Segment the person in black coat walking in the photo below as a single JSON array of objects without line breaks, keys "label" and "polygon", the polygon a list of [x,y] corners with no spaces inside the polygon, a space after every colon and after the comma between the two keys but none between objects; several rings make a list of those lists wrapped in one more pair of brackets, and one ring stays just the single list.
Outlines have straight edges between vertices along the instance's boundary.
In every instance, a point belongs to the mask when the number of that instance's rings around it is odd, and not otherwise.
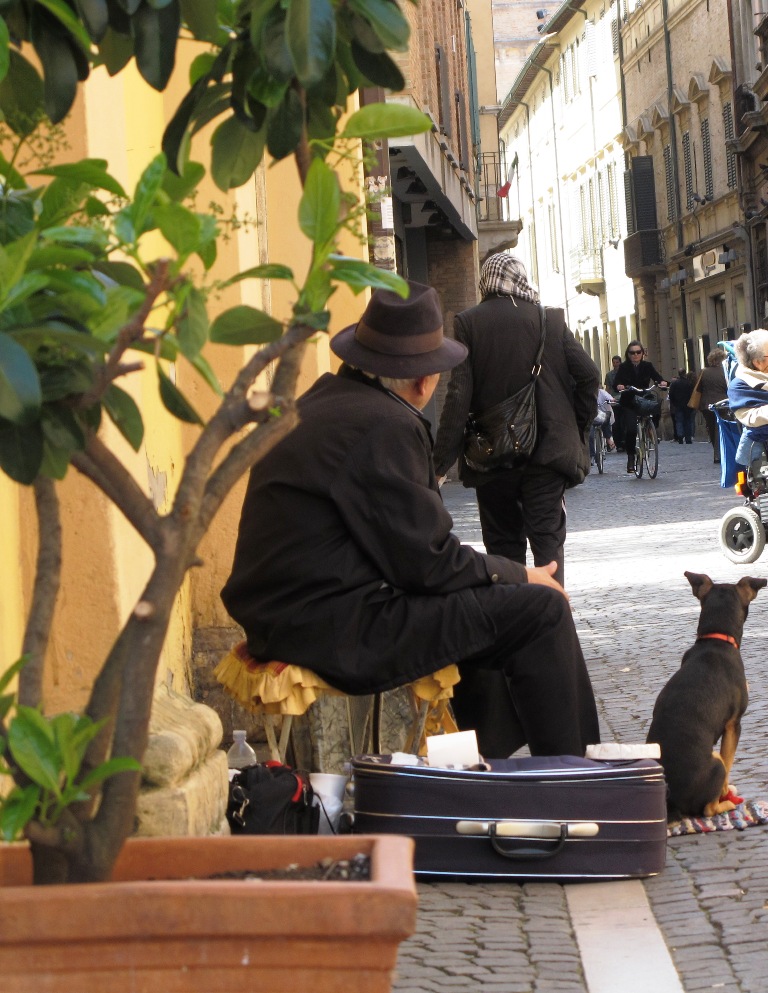
[{"label": "person in black coat walking", "polygon": [[696,373],[686,373],[684,369],[681,369],[677,378],[671,381],[668,395],[675,426],[675,440],[680,444],[692,444],[692,437],[694,426],[695,411],[688,406],[697,378]]},{"label": "person in black coat walking", "polygon": [[[464,346],[444,337],[438,297],[435,289],[412,282],[407,300],[386,290],[376,291],[358,323],[334,336],[330,347],[344,362],[337,375],[325,374],[298,400],[299,424],[251,470],[240,522],[232,572],[221,594],[225,607],[245,631],[249,653],[258,661],[277,660],[310,668],[336,688],[351,694],[369,694],[409,683],[452,663],[461,663],[462,672],[480,667],[501,672],[515,705],[504,731],[512,751],[527,742],[532,754],[583,754],[587,744],[599,741],[599,728],[593,692],[565,592],[552,576],[555,567],[528,568],[497,555],[484,555],[459,542],[441,498],[433,468],[430,426],[421,413],[434,392],[440,374],[465,358]],[[481,737],[480,748],[488,757],[509,754],[490,751]]]},{"label": "person in black coat walking", "polygon": [[476,487],[481,526],[486,550],[524,564],[529,543],[535,565],[557,562],[556,578],[564,586],[565,489],[583,481],[589,470],[588,434],[597,411],[597,393],[600,382],[599,370],[565,325],[563,310],[546,308],[547,326],[541,373],[536,384],[537,442],[533,454],[525,467],[479,472],[470,468],[462,458],[465,423],[470,412],[477,415],[515,393],[528,382],[542,333],[537,292],[528,282],[523,262],[507,253],[491,255],[482,266],[480,281],[481,303],[455,316],[454,331],[456,340],[468,347],[468,358],[452,371],[434,449],[435,470],[440,479],[459,458],[459,474],[465,487]]},{"label": "person in black coat walking", "polygon": [[[529,380],[542,333],[538,293],[529,283],[523,262],[508,253],[492,254],[482,265],[479,287],[482,303],[455,316],[454,337],[469,349],[467,359],[452,370],[434,449],[435,472],[442,478],[459,458],[459,473],[464,486],[475,487],[485,551],[525,564],[528,544],[536,567],[556,562],[555,578],[564,585],[564,546],[566,534],[565,489],[583,481],[589,470],[588,434],[597,410],[600,372],[566,326],[562,310],[547,308],[545,345],[536,387],[537,445],[525,467],[481,473],[470,468],[463,459],[464,428],[469,413],[479,414],[520,390]],[[474,728],[489,754],[504,755],[513,752],[514,741],[508,736],[515,705],[502,673],[460,668],[462,680],[456,687],[453,708],[460,729]]]}]

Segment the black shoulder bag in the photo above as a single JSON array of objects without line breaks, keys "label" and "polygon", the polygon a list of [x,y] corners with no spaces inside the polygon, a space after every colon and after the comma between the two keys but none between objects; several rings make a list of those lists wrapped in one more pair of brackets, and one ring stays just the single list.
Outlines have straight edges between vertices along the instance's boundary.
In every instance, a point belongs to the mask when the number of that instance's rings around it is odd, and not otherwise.
[{"label": "black shoulder bag", "polygon": [[546,335],[546,311],[540,303],[541,338],[529,383],[515,394],[480,414],[470,414],[465,428],[464,457],[466,464],[472,469],[482,472],[503,468],[517,468],[524,464],[533,452],[537,438],[537,425],[535,395],[535,386],[541,370],[541,363]]},{"label": "black shoulder bag", "polygon": [[277,762],[248,766],[235,774],[229,785],[229,800],[226,814],[232,834],[318,834],[320,811],[314,804],[314,792],[306,773],[294,770]]}]

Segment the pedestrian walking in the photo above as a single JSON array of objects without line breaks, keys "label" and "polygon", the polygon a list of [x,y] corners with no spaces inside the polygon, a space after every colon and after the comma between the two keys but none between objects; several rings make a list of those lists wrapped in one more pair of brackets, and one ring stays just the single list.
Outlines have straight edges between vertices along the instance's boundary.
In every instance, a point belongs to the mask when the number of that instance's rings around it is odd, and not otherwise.
[{"label": "pedestrian walking", "polygon": [[[435,472],[441,479],[458,459],[460,477],[465,487],[475,487],[485,551],[525,564],[528,544],[537,567],[556,562],[555,578],[564,586],[564,544],[566,535],[565,490],[583,481],[589,470],[588,432],[597,411],[596,397],[600,379],[599,370],[566,326],[563,310],[547,308],[545,345],[536,390],[538,428],[536,450],[524,467],[480,472],[469,467],[462,457],[465,425],[470,412],[477,415],[519,391],[529,380],[542,333],[538,291],[529,283],[523,262],[505,253],[491,255],[482,266],[479,286],[481,303],[457,315],[454,322],[455,339],[467,347],[469,355],[451,374],[434,449]],[[455,689],[454,710],[460,729],[476,729],[483,754],[501,756],[513,753],[514,740],[505,732],[514,722],[514,700],[503,672],[483,672],[474,667],[460,666],[461,680]]]},{"label": "pedestrian walking", "polygon": [[727,356],[725,350],[718,347],[709,352],[706,359],[706,366],[702,369],[698,382],[698,386],[701,393],[698,409],[703,415],[709,440],[713,450],[713,459],[715,464],[719,464],[721,460],[719,430],[715,413],[709,409],[710,405],[723,400],[727,398],[727,386],[723,364]]},{"label": "pedestrian walking", "polygon": [[671,411],[675,427],[675,440],[680,444],[692,444],[692,436],[695,412],[688,405],[697,378],[695,373],[688,374],[682,369],[678,372],[678,377],[672,380],[669,387],[669,399]]}]

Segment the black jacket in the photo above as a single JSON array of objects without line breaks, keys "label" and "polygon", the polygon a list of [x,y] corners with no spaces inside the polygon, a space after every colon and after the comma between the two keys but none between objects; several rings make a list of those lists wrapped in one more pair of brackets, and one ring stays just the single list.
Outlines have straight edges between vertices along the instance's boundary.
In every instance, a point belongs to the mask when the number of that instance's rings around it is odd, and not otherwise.
[{"label": "black jacket", "polygon": [[616,385],[633,386],[642,389],[648,389],[652,381],[657,384],[664,381],[664,377],[657,371],[651,362],[642,360],[636,365],[627,359],[620,365],[615,381]]},{"label": "black jacket", "polygon": [[417,411],[371,382],[343,367],[341,375],[324,374],[299,401],[300,424],[252,470],[242,512],[232,573],[221,594],[228,612],[245,630],[250,651],[259,661],[275,660],[304,665],[340,689],[353,693],[370,693],[410,682],[495,643],[495,623],[482,609],[473,591],[497,583],[526,583],[525,567],[499,556],[483,555],[458,541],[440,496],[432,467],[432,443],[427,423]]},{"label": "black jacket", "polygon": [[[540,338],[539,308],[536,304],[506,297],[490,297],[474,307],[457,315],[454,326],[455,338],[466,345],[469,351],[467,359],[452,371],[435,444],[434,460],[437,476],[443,476],[462,454],[465,423],[469,412],[479,414],[520,390],[529,380]],[[531,463],[551,468],[565,476],[569,486],[581,482],[589,471],[588,432],[596,413],[596,397],[600,379],[598,369],[565,325],[563,311],[547,307],[547,333],[541,371],[536,388],[538,436]],[[487,480],[490,474],[473,472],[461,458],[460,473],[465,486],[476,486]]]}]

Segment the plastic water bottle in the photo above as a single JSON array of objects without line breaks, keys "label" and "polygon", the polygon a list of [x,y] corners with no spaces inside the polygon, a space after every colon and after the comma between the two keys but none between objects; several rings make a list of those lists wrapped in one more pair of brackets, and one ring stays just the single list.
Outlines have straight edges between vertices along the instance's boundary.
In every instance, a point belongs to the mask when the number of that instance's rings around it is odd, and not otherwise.
[{"label": "plastic water bottle", "polygon": [[257,757],[255,752],[251,746],[246,742],[246,730],[233,730],[233,743],[227,753],[228,765],[230,769],[241,769],[253,765],[257,763]]}]

